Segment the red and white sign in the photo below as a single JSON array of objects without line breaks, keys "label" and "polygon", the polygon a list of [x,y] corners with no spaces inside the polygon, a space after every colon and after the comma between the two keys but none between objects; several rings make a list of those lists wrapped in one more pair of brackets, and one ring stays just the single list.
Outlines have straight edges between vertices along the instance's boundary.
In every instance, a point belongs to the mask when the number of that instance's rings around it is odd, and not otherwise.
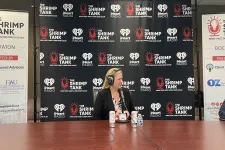
[{"label": "red and white sign", "polygon": [[0,10],[0,21],[1,21],[0,25],[1,31],[11,31],[9,32],[0,32],[0,124],[19,123],[27,123],[27,116],[28,109],[27,111],[28,88],[28,49],[29,27],[29,16],[28,12],[14,11],[8,11]]},{"label": "red and white sign", "polygon": [[225,96],[225,92],[224,94],[225,88],[223,82],[225,79],[224,73],[225,59],[225,53],[224,49],[225,43],[224,45],[225,39],[225,28],[224,30],[225,22],[225,14],[208,14],[206,15],[202,15],[202,55],[203,67],[202,65],[203,71],[203,77],[204,109],[204,120],[212,120],[219,121],[219,117],[218,113],[220,108],[220,103],[224,102]]},{"label": "red and white sign", "polygon": [[0,60],[18,60],[18,56],[16,55],[0,55]]}]

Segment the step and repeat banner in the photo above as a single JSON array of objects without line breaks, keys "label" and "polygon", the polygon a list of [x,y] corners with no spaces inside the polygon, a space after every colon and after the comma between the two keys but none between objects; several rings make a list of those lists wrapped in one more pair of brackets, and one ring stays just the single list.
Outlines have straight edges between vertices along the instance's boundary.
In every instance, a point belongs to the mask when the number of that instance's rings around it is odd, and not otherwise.
[{"label": "step and repeat banner", "polygon": [[20,12],[12,10],[4,11],[6,10],[0,10],[0,124],[9,123],[27,123],[27,110],[28,88],[28,46],[29,14],[26,12]]},{"label": "step and repeat banner", "polygon": [[190,0],[175,0],[169,1],[163,0],[153,1],[93,1],[89,0],[85,1],[67,0],[56,1],[48,0],[42,0],[40,3],[39,13],[40,21],[40,33],[41,95],[41,111],[40,115],[41,121],[56,121],[75,120],[92,119],[94,101],[98,91],[102,89],[103,82],[107,70],[113,67],[120,68],[124,71],[124,81],[123,86],[129,88],[136,108],[144,117],[144,119],[165,120],[189,120],[194,119],[194,96],[193,51],[192,28],[192,9]]},{"label": "step and repeat banner", "polygon": [[206,15],[202,15],[202,51],[203,67],[203,71],[204,105],[204,120],[219,120],[219,116],[218,114],[220,107],[225,99],[225,78],[224,74],[225,68],[225,29],[224,30],[225,22],[225,14],[208,14]]}]

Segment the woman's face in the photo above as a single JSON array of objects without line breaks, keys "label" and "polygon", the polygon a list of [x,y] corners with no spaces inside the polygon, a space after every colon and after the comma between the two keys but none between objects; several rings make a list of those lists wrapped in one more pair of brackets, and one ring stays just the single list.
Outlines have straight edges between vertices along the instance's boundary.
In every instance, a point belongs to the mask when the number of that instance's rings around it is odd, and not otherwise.
[{"label": "woman's face", "polygon": [[121,87],[123,83],[123,77],[122,72],[118,72],[115,76],[114,78],[114,82],[113,87],[118,89],[121,88]]}]

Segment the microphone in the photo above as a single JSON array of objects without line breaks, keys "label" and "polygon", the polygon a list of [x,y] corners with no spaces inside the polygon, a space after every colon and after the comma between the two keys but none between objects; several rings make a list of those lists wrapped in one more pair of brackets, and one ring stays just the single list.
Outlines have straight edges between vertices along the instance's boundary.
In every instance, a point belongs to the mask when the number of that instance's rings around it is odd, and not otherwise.
[{"label": "microphone", "polygon": [[[121,87],[119,90],[123,104],[124,105],[126,110],[128,111],[127,107],[126,106],[125,102],[124,98],[125,100],[123,92],[123,88]],[[122,109],[122,111],[123,111],[123,110]]]}]

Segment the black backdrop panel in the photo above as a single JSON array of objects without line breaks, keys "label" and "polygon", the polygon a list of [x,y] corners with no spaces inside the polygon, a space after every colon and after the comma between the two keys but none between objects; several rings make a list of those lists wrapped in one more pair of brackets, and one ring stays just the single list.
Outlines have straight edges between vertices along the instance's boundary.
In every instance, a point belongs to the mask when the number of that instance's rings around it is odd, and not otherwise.
[{"label": "black backdrop panel", "polygon": [[189,120],[194,119],[194,93],[193,70],[193,53],[191,4],[191,0],[174,0],[168,1],[164,0],[156,1],[94,1],[88,0],[84,2],[75,0],[68,1],[68,0],[55,1],[51,0],[42,0],[40,4],[40,46],[41,52],[40,56],[41,72],[41,121],[87,120],[92,119],[93,111],[93,106],[96,94],[102,87],[105,75],[108,69],[115,67],[123,68],[124,76],[124,86],[129,88],[136,108],[141,112],[145,120]]}]

